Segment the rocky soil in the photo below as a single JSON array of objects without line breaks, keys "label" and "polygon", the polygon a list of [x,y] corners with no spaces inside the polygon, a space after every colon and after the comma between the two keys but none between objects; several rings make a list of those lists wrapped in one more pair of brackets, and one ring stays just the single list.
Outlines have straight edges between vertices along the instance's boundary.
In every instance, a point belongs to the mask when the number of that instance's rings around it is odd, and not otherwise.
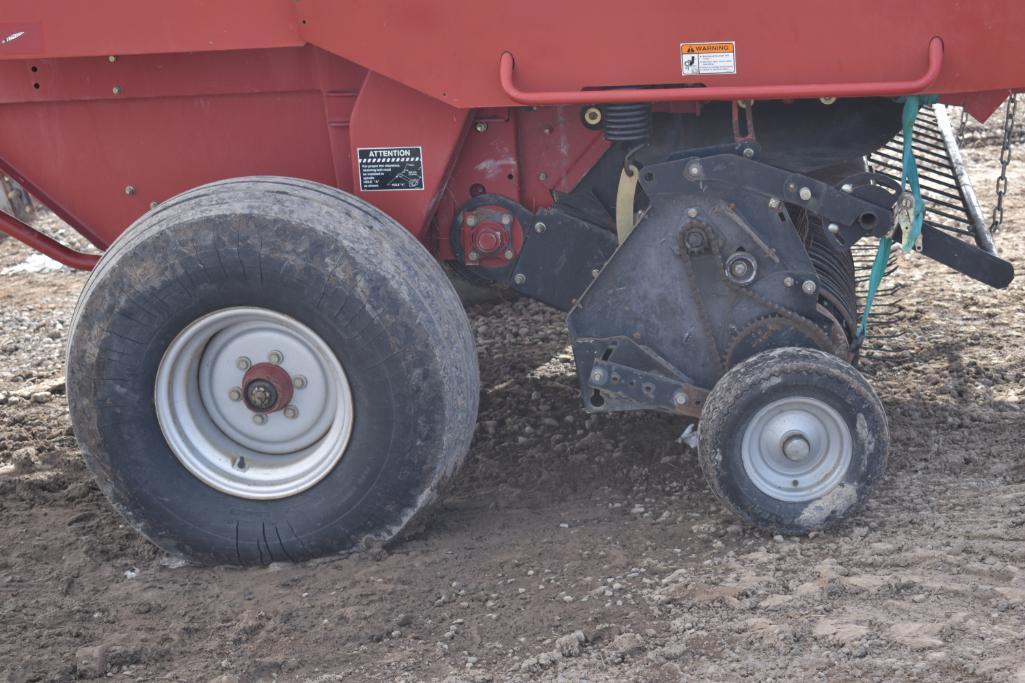
[{"label": "rocky soil", "polygon": [[[686,423],[658,415],[588,416],[582,412],[561,315],[522,301],[470,310],[480,351],[483,399],[476,441],[457,482],[424,531],[393,546],[356,556],[246,570],[184,566],[142,540],[111,510],[78,457],[63,390],[63,348],[73,307],[85,275],[51,270],[10,238],[0,243],[0,672],[9,681],[90,679],[236,681],[525,681],[828,680],[1025,681],[1025,279],[997,293],[920,258],[905,259],[896,279],[903,284],[904,318],[878,331],[903,337],[873,340],[862,365],[888,407],[893,439],[889,471],[866,510],[845,527],[808,538],[770,537],[745,528],[722,511],[705,487],[693,452],[677,441]],[[1016,166],[1006,226],[1000,237],[1005,256],[1025,273],[1025,175]],[[991,200],[996,149],[982,145],[967,152],[985,203]],[[63,230],[54,218],[41,217],[47,231]]]}]

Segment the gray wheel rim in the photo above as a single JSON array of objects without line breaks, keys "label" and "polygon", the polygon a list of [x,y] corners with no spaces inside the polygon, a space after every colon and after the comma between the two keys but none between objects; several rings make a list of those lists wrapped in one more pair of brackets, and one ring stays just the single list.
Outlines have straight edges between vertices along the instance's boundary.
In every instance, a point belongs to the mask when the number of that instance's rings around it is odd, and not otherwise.
[{"label": "gray wheel rim", "polygon": [[745,473],[758,490],[774,499],[790,502],[807,502],[823,497],[842,481],[850,465],[853,454],[853,439],[847,423],[833,407],[818,399],[810,397],[795,396],[777,400],[765,406],[755,414],[745,429],[742,440],[742,456]]},{"label": "gray wheel rim", "polygon": [[[202,482],[215,489],[240,498],[261,500],[291,497],[313,486],[329,473],[343,457],[353,429],[354,407],[350,386],[343,367],[328,345],[311,329],[286,315],[258,307],[234,307],[210,313],[187,326],[170,344],[161,361],[155,383],[155,406],[159,425],[167,443],[182,465]],[[272,364],[285,370],[293,393],[287,406],[272,412],[259,412],[243,396],[242,380],[247,369],[256,364]]]}]

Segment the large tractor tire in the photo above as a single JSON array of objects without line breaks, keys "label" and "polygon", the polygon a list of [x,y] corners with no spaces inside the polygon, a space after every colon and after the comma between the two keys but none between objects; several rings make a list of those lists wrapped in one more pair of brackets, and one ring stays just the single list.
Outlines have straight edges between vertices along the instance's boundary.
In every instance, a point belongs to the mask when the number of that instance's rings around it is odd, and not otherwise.
[{"label": "large tractor tire", "polygon": [[301,180],[263,177],[229,180],[201,187],[168,201],[136,222],[109,250],[90,277],[74,315],[68,353],[68,393],[75,434],[101,489],[132,525],[161,548],[196,562],[247,565],[304,559],[357,549],[396,537],[437,495],[462,462],[473,434],[479,394],[477,359],[467,318],[441,267],[413,236],[375,208],[336,189]]}]

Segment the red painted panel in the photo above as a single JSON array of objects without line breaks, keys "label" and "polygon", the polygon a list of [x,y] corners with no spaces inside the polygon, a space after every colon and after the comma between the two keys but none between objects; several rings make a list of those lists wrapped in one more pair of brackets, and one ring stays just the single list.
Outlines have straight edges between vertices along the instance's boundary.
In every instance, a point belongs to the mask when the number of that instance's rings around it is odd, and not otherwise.
[{"label": "red painted panel", "polygon": [[[427,227],[447,182],[461,139],[465,133],[469,112],[452,107],[371,72],[364,83],[352,112],[350,131],[350,144],[353,151],[353,192],[378,207],[423,240],[427,240]],[[377,147],[422,147],[424,188],[420,190],[391,190],[362,192],[358,179],[358,161],[355,149]]]},{"label": "red painted panel", "polygon": [[267,174],[300,177],[334,185],[335,180],[321,94],[315,92],[207,97],[5,105],[1,111],[0,152],[7,163],[51,194],[99,247],[104,247],[155,203],[209,181],[246,175]]}]

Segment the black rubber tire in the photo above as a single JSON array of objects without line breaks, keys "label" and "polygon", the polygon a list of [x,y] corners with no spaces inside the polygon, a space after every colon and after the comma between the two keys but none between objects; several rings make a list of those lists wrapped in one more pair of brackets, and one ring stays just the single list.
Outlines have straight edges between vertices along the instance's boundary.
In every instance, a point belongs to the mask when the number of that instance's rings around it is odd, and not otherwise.
[{"label": "black rubber tire", "polygon": [[[699,461],[706,479],[714,493],[726,507],[751,525],[770,532],[797,535],[831,526],[851,515],[863,504],[884,471],[889,443],[889,435],[884,407],[871,386],[851,365],[825,352],[803,348],[782,348],[762,352],[734,367],[716,384],[706,401],[699,425]],[[761,408],[778,399],[796,394],[817,398],[834,408],[845,420],[853,438],[853,455],[847,471],[836,487],[818,499],[804,502],[783,501],[765,494],[750,480],[743,465],[741,443],[747,424]]]},{"label": "black rubber tire", "polygon": [[[278,561],[296,561],[365,547],[368,542],[392,540],[434,498],[457,469],[469,447],[478,408],[479,376],[473,338],[461,304],[439,264],[413,236],[379,210],[339,190],[307,181],[269,176],[220,181],[180,195],[144,216],[116,241],[87,281],[72,322],[67,360],[67,390],[75,433],[87,463],[103,491],[134,527],[163,549],[198,563],[253,565]],[[165,348],[186,325],[209,312],[233,306],[261,306],[290,316],[312,329],[333,349],[345,368],[355,401],[355,419],[348,447],[336,467],[313,487],[287,498],[263,501],[232,497],[208,486],[188,472],[165,443],[154,409],[154,379]]]}]

